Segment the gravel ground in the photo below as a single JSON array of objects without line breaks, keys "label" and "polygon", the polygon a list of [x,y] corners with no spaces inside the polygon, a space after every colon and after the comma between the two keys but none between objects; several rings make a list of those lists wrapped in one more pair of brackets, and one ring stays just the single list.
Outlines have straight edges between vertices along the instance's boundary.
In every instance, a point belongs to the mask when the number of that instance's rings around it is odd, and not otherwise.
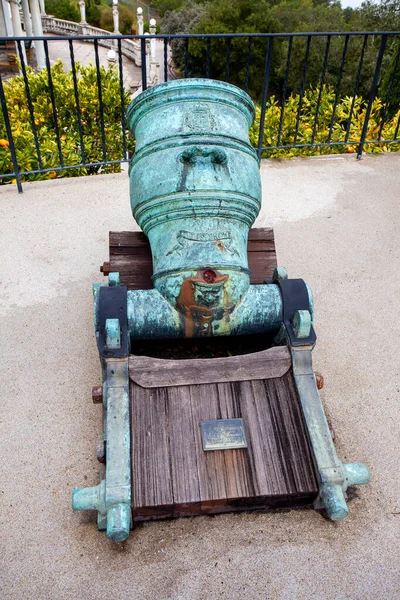
[{"label": "gravel ground", "polygon": [[98,465],[93,453],[101,431],[101,409],[91,404],[90,389],[100,382],[100,368],[93,334],[91,284],[99,278],[98,266],[107,258],[107,231],[131,229],[127,174],[28,183],[19,197],[14,186],[0,188],[1,249],[0,288],[1,399],[0,560],[0,592],[2,599],[119,599],[158,600],[259,599],[281,600],[306,599],[397,600],[400,596],[400,437],[399,433],[400,379],[399,341],[400,253],[400,154],[356,160],[354,156],[280,162],[262,161],[264,204],[257,225],[274,225],[279,263],[287,267],[291,277],[303,277],[314,292],[318,341],[314,356],[315,367],[325,375],[323,400],[336,432],[338,454],[344,461],[365,461],[372,471],[371,485],[358,487],[347,520],[333,524],[312,510],[248,513],[174,520],[139,525],[126,543],[112,544],[96,529],[94,513],[73,513],[70,506],[73,487],[98,484]]}]

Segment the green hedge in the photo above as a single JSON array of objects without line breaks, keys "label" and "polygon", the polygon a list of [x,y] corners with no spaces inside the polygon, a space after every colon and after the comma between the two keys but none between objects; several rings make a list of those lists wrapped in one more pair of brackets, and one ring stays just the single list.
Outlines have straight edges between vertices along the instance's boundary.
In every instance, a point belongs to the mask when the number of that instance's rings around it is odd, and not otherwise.
[{"label": "green hedge", "polygon": [[[325,143],[328,139],[335,98],[335,92],[333,87],[324,85],[322,91],[319,103],[317,123],[315,122],[319,93],[317,89],[309,89],[304,92],[296,141],[297,144],[316,143]],[[309,147],[267,150],[261,155],[265,158],[290,158],[296,156],[310,156],[341,153],[352,153],[357,151],[357,145],[348,145],[336,144],[329,147]],[[281,117],[281,108],[276,98],[272,95],[267,102],[265,117],[263,141],[263,147],[277,145],[279,124]],[[279,145],[291,145],[294,141],[299,102],[299,94],[291,94],[285,103],[282,124],[282,131]],[[353,98],[348,96],[338,100],[335,113],[335,119],[332,129],[331,142],[345,142],[348,119],[350,115]],[[354,99],[351,123],[348,138],[348,142],[360,140],[367,108],[367,102],[359,96]],[[378,138],[384,107],[380,99],[376,97],[372,106],[366,140],[372,140]],[[393,151],[400,151],[400,142],[367,144],[363,147],[365,152],[379,153]],[[384,124],[381,135],[381,139],[394,139],[400,113],[400,107],[396,114]],[[258,143],[261,109],[257,106],[255,121],[250,131],[250,140],[255,147]],[[314,141],[312,137],[315,123],[315,130]]]},{"label": "green hedge", "polygon": [[[65,72],[60,59],[51,69],[64,164],[67,166],[81,163],[81,151],[72,72]],[[23,78],[18,76],[8,80],[4,85],[4,88],[20,172],[40,169],[32,128]],[[90,64],[86,66],[76,63],[79,99],[86,163],[103,161],[101,127],[96,72],[96,68]],[[47,71],[35,71],[29,68],[27,73],[43,167],[49,169],[59,166],[59,157]],[[123,151],[123,135],[121,121],[121,109],[120,86],[117,70],[114,66],[107,68],[101,67],[100,72],[104,117],[107,160],[111,161],[121,159]],[[49,172],[22,177],[23,181],[82,175],[116,172],[121,170],[120,164],[100,167],[88,167]],[[0,110],[0,173],[10,173],[14,171],[2,112]],[[128,150],[132,152],[134,145],[128,131],[126,131]],[[128,106],[131,98],[129,93],[125,93],[124,98],[125,110]],[[9,183],[11,178],[4,178],[0,183]]]},{"label": "green hedge", "polygon": [[[22,176],[23,181],[121,171],[120,164],[98,167],[86,167],[53,171],[60,165],[47,72],[28,69],[28,78],[34,112],[34,116],[44,169],[52,169],[46,173]],[[72,165],[81,163],[81,149],[72,73],[64,71],[60,60],[51,68],[64,164]],[[20,171],[28,171],[40,169],[29,113],[23,78],[18,76],[7,81],[4,87]],[[103,161],[101,128],[96,69],[91,65],[85,67],[77,63],[78,87],[82,120],[83,137],[86,163]],[[327,142],[335,97],[334,89],[329,86],[323,86],[319,104],[314,140],[312,138],[319,93],[317,89],[309,89],[304,92],[297,136],[297,144]],[[120,85],[117,71],[115,66],[99,70],[101,75],[107,161],[118,160],[122,157],[123,137],[121,118]],[[356,152],[357,145],[335,145],[328,147],[311,147],[265,150],[262,157],[289,158],[295,156],[308,156],[324,154]],[[263,146],[276,146],[281,113],[278,100],[272,95],[267,103],[263,141]],[[280,145],[291,145],[294,139],[299,102],[299,95],[292,95],[285,101]],[[346,97],[338,100],[331,138],[331,142],[340,142],[345,140],[347,124],[353,99]],[[355,97],[348,141],[359,141],[361,134],[368,102],[360,97]],[[13,173],[13,166],[3,116],[0,111],[0,173]],[[366,141],[377,138],[384,109],[382,101],[377,97],[372,107]],[[365,151],[377,153],[400,150],[400,142],[388,143],[365,144]],[[381,139],[393,139],[400,114],[400,110],[384,124]],[[250,131],[250,139],[253,145],[257,145],[261,110],[257,106],[255,122]],[[134,151],[134,141],[126,130],[128,152]],[[130,103],[130,94],[125,92],[124,98],[125,110]],[[11,183],[11,177],[4,177],[0,183]]]}]

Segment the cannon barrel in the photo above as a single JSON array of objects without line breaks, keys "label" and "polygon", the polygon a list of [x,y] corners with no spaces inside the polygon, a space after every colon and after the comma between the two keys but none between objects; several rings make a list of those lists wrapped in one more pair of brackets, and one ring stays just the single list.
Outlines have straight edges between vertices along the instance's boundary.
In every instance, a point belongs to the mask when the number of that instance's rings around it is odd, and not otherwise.
[{"label": "cannon barrel", "polygon": [[[257,155],[250,143],[248,133],[254,117],[254,104],[247,94],[234,86],[222,82],[203,79],[190,79],[164,83],[149,89],[133,100],[127,111],[128,124],[136,140],[136,149],[130,165],[130,191],[133,216],[149,239],[152,253],[154,287],[179,316],[171,314],[169,329],[179,335],[181,327],[173,325],[177,320],[183,324],[184,336],[223,335],[237,328],[233,313],[246,296],[250,285],[250,273],[247,260],[247,246],[248,232],[258,214],[261,204],[261,185]],[[276,329],[281,319],[278,290],[266,290],[264,296],[271,299],[268,309],[270,328]],[[169,309],[158,299],[164,318],[160,325],[166,336],[165,319]],[[133,293],[132,306],[144,299]],[[271,305],[275,314],[271,318]]]}]

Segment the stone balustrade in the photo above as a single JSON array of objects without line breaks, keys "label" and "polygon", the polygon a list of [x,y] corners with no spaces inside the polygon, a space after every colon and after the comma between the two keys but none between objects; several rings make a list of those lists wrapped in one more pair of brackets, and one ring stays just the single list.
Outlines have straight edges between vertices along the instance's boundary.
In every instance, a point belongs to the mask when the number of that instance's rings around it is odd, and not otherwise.
[{"label": "stone balustrade", "polygon": [[[44,33],[51,33],[59,35],[88,36],[109,35],[113,35],[107,31],[92,26],[86,23],[77,23],[61,19],[46,15],[42,17],[42,25]],[[141,59],[140,42],[128,39],[121,39],[121,53],[126,57],[134,61],[137,66],[141,66]],[[112,39],[98,39],[98,45],[111,49],[117,47],[117,40]],[[84,41],[91,43],[94,41],[89,39]]]}]

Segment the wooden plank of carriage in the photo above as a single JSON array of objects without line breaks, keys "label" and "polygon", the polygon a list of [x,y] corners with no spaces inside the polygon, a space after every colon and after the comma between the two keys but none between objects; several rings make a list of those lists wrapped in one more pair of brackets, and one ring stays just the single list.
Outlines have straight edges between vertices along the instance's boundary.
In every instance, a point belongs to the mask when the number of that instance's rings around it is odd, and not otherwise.
[{"label": "wooden plank of carriage", "polygon": [[[153,273],[150,247],[147,237],[141,232],[110,232],[109,241],[110,259],[101,268],[104,275],[108,275],[109,272],[120,272],[121,285],[126,285],[130,289],[151,289],[153,285],[151,279]],[[261,284],[272,278],[272,274],[276,264],[276,258],[273,229],[269,228],[255,228],[250,230],[248,242],[248,260],[252,284]]]},{"label": "wooden plank of carriage", "polygon": [[[299,506],[312,503],[317,494],[317,485],[310,451],[290,368],[282,377],[267,379],[145,388],[137,383],[133,361],[130,368],[131,385],[132,483],[132,512],[135,521],[243,510],[254,508],[270,508]],[[204,451],[202,442],[200,422],[204,420],[234,419],[243,418],[247,444],[246,448]],[[251,379],[252,371],[252,354],[241,357]],[[156,371],[163,381],[162,366]],[[212,359],[217,362],[226,359]]]},{"label": "wooden plank of carriage", "polygon": [[213,382],[222,383],[233,381],[244,381],[268,379],[282,377],[289,369],[291,365],[291,358],[289,349],[285,346],[278,346],[245,355],[240,355],[217,358],[190,359],[184,360],[162,359],[145,356],[131,355],[129,362],[129,370],[132,378],[138,385],[148,388],[182,386]]}]

